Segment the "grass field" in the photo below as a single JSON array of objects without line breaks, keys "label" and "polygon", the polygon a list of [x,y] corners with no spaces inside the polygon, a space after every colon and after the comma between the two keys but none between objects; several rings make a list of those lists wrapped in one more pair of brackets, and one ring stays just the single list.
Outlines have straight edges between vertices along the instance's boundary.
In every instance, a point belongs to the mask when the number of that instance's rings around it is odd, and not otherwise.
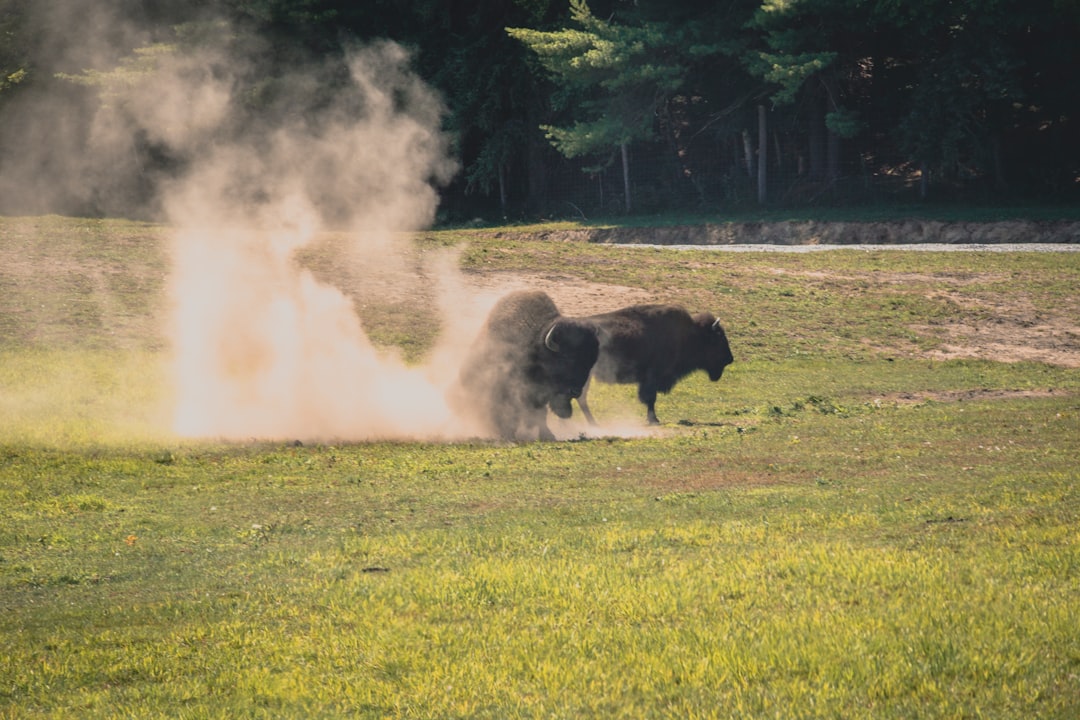
[{"label": "grass field", "polygon": [[[938,253],[834,251],[804,255],[727,254],[503,240],[488,232],[429,233],[413,247],[418,257],[452,245],[469,281],[515,280],[580,290],[555,299],[570,309],[641,295],[715,310],[725,322],[737,361],[717,384],[692,376],[659,402],[660,433],[542,443],[426,442],[278,443],[178,439],[168,429],[166,289],[168,230],[153,224],[54,218],[0,218],[0,717],[843,718],[1080,717],[1080,369],[1080,253]],[[303,262],[351,295],[375,341],[396,344],[415,362],[429,350],[435,334],[424,318],[425,284],[403,296],[375,294],[334,262],[335,237],[307,250]],[[589,400],[598,417],[645,418],[630,386],[598,386]]]}]

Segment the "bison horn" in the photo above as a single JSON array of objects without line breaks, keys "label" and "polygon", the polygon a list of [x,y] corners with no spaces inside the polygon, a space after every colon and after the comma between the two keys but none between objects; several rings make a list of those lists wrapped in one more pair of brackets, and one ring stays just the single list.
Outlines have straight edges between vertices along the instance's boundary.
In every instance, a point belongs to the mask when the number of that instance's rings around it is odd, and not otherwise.
[{"label": "bison horn", "polygon": [[557,326],[553,324],[545,336],[544,343],[547,348],[554,352],[559,352],[559,344],[555,340],[553,335]]},{"label": "bison horn", "polygon": [[718,332],[722,331],[722,327],[718,318],[712,325],[711,328],[713,332]]}]

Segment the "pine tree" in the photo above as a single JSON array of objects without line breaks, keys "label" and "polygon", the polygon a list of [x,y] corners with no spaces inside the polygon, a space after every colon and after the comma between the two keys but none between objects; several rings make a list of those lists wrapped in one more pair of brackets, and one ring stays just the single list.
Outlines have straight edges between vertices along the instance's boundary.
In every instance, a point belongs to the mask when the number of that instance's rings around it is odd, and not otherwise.
[{"label": "pine tree", "polygon": [[670,95],[678,88],[687,72],[686,52],[677,32],[659,23],[647,22],[632,26],[594,17],[585,0],[570,0],[571,17],[577,27],[546,31],[508,27],[507,32],[535,53],[544,69],[551,74],[558,89],[552,99],[554,105],[568,114],[568,124],[541,126],[556,149],[567,158],[596,157],[602,166],[611,162],[617,152],[622,162],[625,210],[632,210],[629,155],[628,146],[635,140],[651,138],[654,132],[654,117]]}]

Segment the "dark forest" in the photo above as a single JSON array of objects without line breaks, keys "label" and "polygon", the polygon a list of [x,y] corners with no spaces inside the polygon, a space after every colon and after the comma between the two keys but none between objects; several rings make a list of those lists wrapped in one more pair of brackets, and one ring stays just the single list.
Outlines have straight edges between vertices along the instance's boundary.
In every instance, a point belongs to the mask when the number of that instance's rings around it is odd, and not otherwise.
[{"label": "dark forest", "polygon": [[[141,48],[199,42],[200,26],[226,21],[234,41],[261,58],[245,73],[247,113],[275,111],[275,83],[302,68],[318,68],[311,104],[335,88],[335,68],[353,47],[386,37],[409,49],[416,72],[440,93],[459,171],[441,187],[441,223],[668,213],[720,213],[746,207],[796,207],[925,202],[990,204],[1071,203],[1080,198],[1080,88],[1074,74],[1080,63],[1080,4],[1074,0],[622,0],[368,0],[119,0],[115,5],[124,25],[84,28],[110,38],[113,57],[79,57],[55,31],[57,12],[87,12],[95,3],[78,0],[0,0],[0,175],[20,170],[4,160],[29,136],[29,129],[12,119],[27,99],[60,86],[85,96],[85,108],[105,101],[89,79],[131,62]],[[51,198],[49,208],[0,199],[0,212],[60,212],[78,214],[132,214],[127,206],[104,190],[91,196]],[[175,159],[149,139],[134,146],[144,195],[174,168]]]}]

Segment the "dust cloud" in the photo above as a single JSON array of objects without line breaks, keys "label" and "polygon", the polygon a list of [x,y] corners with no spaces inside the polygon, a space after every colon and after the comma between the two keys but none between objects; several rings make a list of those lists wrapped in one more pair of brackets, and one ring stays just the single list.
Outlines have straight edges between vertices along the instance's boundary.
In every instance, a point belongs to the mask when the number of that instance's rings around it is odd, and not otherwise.
[{"label": "dust cloud", "polygon": [[[189,171],[166,190],[163,203],[167,218],[176,228],[171,289],[174,312],[176,431],[187,436],[319,439],[448,438],[462,431],[443,399],[442,375],[429,366],[406,366],[393,351],[376,348],[368,338],[350,300],[338,289],[321,282],[296,262],[294,255],[333,223],[354,240],[342,262],[358,263],[360,275],[374,279],[387,273],[402,278],[401,232],[421,228],[432,221],[438,198],[431,182],[446,178],[452,169],[438,125],[442,111],[436,96],[407,70],[408,56],[399,46],[386,42],[356,51],[348,61],[348,83],[312,117],[287,115],[254,133],[207,145],[192,154]],[[201,87],[203,103],[191,103],[182,67],[176,75],[178,107],[163,114],[199,135],[228,119],[228,88]],[[302,103],[308,91],[303,77],[293,79],[282,92],[296,91]]]},{"label": "dust cloud", "polygon": [[[444,397],[465,349],[456,339],[471,339],[482,321],[484,299],[467,293],[452,258],[436,255],[420,280],[403,259],[411,241],[408,233],[431,225],[438,202],[437,187],[457,172],[441,122],[445,111],[439,97],[410,68],[410,53],[390,40],[352,48],[344,58],[281,69],[268,79],[252,70],[275,55],[216,19],[186,25],[186,37],[161,37],[133,26],[118,15],[120,3],[73,1],[41,4],[40,24],[57,49],[54,72],[73,73],[67,96],[28,96],[23,113],[11,113],[34,150],[20,153],[7,138],[3,187],[11,202],[22,185],[21,207],[37,213],[60,205],[104,208],[103,212],[161,219],[173,230],[168,288],[174,433],[188,437],[309,440],[446,439],[474,436],[468,423],[452,414]],[[296,255],[328,230],[350,240],[334,263],[350,264],[349,276],[433,283],[437,304],[427,315],[443,330],[427,363],[407,364],[396,350],[373,345],[350,297],[303,267]]]},{"label": "dust cloud", "polygon": [[[505,288],[472,289],[461,276],[455,255],[428,251],[418,275],[410,233],[431,225],[439,202],[436,188],[455,174],[440,97],[411,70],[409,52],[389,40],[356,47],[328,62],[286,62],[267,74],[261,64],[278,62],[272,47],[213,18],[199,18],[170,30],[138,23],[125,13],[125,0],[49,0],[36,5],[42,42],[50,47],[50,72],[65,81],[41,84],[53,91],[28,93],[4,119],[13,123],[0,137],[0,211],[88,213],[162,220],[171,230],[167,338],[171,353],[172,433],[192,438],[346,441],[389,439],[455,440],[485,435],[486,425],[471,416],[476,409],[448,405],[459,370],[488,311]],[[318,261],[346,270],[339,274],[367,282],[373,292],[411,282],[426,292],[401,294],[434,298],[424,317],[440,329],[426,360],[407,364],[396,349],[371,343],[354,298],[311,270],[300,261],[305,251],[325,253],[332,245],[337,255]],[[319,243],[329,233],[348,242]],[[579,429],[564,428],[563,436],[579,436]]]}]

